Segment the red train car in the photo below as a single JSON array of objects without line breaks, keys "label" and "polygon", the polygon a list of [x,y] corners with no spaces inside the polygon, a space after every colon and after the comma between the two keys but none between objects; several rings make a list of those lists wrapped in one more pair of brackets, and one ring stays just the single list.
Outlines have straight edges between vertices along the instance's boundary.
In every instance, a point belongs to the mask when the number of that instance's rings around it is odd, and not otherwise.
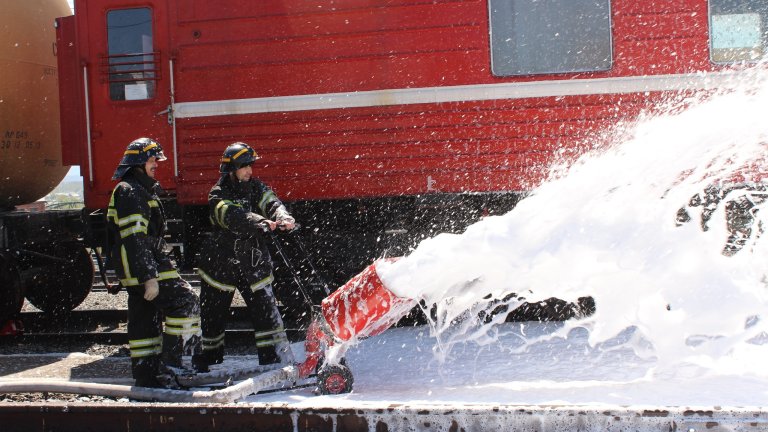
[{"label": "red train car", "polygon": [[114,182],[109,179],[128,141],[144,135],[160,140],[169,158],[158,176],[176,206],[179,238],[187,257],[194,255],[196,234],[204,229],[206,193],[216,180],[219,155],[228,143],[241,140],[251,144],[262,157],[254,167],[256,175],[273,187],[311,234],[311,244],[327,273],[340,283],[389,248],[405,248],[435,231],[460,230],[483,214],[508,211],[524,193],[545,179],[550,165],[596,146],[615,126],[668,99],[729,85],[735,66],[762,60],[768,45],[768,3],[758,0],[333,0],[284,1],[280,0],[75,0],[75,15],[57,20],[64,163],[81,165],[87,208],[104,209]]}]

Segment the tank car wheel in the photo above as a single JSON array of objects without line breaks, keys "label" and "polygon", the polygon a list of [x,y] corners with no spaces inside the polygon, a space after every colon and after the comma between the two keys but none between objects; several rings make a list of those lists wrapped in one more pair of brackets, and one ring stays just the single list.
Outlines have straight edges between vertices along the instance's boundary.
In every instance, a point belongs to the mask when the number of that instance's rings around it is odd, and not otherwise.
[{"label": "tank car wheel", "polygon": [[68,312],[80,305],[90,292],[93,283],[94,269],[90,253],[79,243],[73,241],[69,242],[54,243],[46,247],[36,248],[35,252],[53,256],[63,260],[59,261],[48,260],[44,262],[38,259],[38,266],[33,267],[25,279],[27,300],[33,305],[44,312],[52,314],[59,314]]},{"label": "tank car wheel", "polygon": [[24,298],[24,289],[18,267],[13,257],[0,253],[0,326],[9,319],[13,319],[20,311],[22,307]]},{"label": "tank car wheel", "polygon": [[341,365],[326,365],[321,368],[317,376],[317,382],[320,393],[324,395],[348,393],[352,391],[353,381],[354,381],[352,373],[348,367]]}]

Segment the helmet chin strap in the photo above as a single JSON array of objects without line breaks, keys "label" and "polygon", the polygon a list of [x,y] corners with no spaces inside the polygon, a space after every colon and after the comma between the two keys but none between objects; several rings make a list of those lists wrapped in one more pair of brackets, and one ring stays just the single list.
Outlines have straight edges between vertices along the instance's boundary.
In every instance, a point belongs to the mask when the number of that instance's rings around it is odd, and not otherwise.
[{"label": "helmet chin strap", "polygon": [[143,175],[153,180],[149,175],[146,170],[144,165],[135,165],[133,168],[137,170]]},{"label": "helmet chin strap", "polygon": [[241,183],[244,182],[240,180],[236,175],[234,171],[229,172],[230,179],[237,183]]}]

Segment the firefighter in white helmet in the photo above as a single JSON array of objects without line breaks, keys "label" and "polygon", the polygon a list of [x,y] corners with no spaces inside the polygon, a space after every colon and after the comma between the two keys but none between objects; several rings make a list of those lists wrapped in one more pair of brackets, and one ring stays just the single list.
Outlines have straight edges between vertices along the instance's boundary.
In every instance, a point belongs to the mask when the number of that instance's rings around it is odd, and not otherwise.
[{"label": "firefighter in white helmet", "polygon": [[268,186],[254,178],[251,166],[258,158],[254,150],[245,143],[237,142],[226,147],[220,163],[220,179],[209,192],[209,215],[213,228],[213,236],[203,244],[198,271],[201,277],[201,311],[203,335],[202,354],[194,359],[196,364],[217,364],[223,362],[225,326],[234,292],[238,290],[245,301],[255,332],[255,342],[260,364],[293,363],[294,359],[272,289],[273,275],[273,264],[265,240],[265,231],[278,229],[289,230],[294,228],[295,222],[282,203]]},{"label": "firefighter in white helmet", "polygon": [[[108,207],[107,222],[112,244],[111,259],[121,284],[128,291],[128,333],[133,375],[137,386],[160,387],[164,384],[157,379],[159,375],[171,372],[168,368],[182,368],[182,357],[184,353],[194,355],[200,348],[201,335],[198,297],[187,282],[182,279],[165,251],[163,236],[166,230],[165,214],[157,193],[159,185],[155,178],[158,162],[166,159],[159,144],[150,138],[139,138],[129,144],[112,180],[120,180],[114,189]],[[166,323],[163,331],[163,317]]]}]

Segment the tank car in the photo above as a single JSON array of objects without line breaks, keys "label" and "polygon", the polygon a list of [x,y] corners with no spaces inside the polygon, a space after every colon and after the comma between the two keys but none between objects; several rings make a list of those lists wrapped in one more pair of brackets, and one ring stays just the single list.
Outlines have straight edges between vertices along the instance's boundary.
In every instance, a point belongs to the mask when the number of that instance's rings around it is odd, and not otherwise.
[{"label": "tank car", "polygon": [[0,168],[3,180],[0,184],[0,208],[7,210],[17,205],[30,203],[46,195],[63,179],[69,168],[62,163],[59,114],[59,104],[54,19],[61,14],[68,14],[70,10],[66,0],[39,0],[22,2],[10,0],[3,0],[0,4],[4,13],[0,19],[0,68],[3,78],[0,82]]},{"label": "tank car", "polygon": [[82,231],[79,211],[32,211],[16,209],[18,205],[31,203],[43,197],[57,186],[70,168],[62,162],[60,116],[55,18],[72,14],[67,0],[0,0],[0,94],[0,326],[18,312],[26,295],[33,304],[46,311],[68,310],[80,303],[90,290],[93,274],[90,256],[79,239]]}]

